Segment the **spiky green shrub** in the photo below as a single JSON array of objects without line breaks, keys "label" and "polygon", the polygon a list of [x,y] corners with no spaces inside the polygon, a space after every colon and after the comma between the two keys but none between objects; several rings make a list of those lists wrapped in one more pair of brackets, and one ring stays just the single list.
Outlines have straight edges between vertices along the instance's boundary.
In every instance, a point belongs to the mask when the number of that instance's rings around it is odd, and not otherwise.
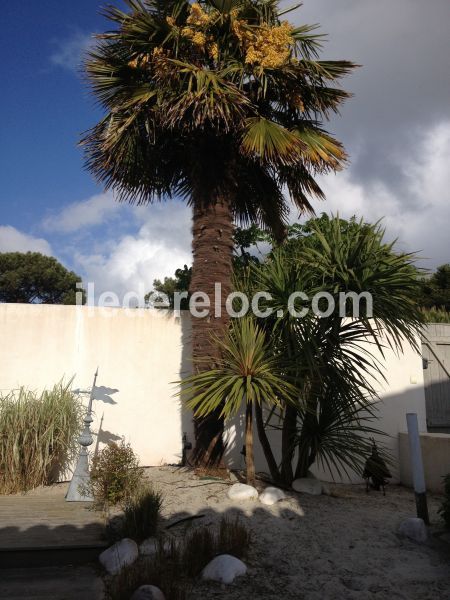
[{"label": "spiky green shrub", "polygon": [[21,492],[56,482],[60,476],[66,473],[77,451],[77,440],[82,423],[82,405],[79,399],[70,391],[71,383],[60,382],[50,390],[43,391],[40,395],[23,387],[5,396],[0,396],[0,493],[7,494]]}]

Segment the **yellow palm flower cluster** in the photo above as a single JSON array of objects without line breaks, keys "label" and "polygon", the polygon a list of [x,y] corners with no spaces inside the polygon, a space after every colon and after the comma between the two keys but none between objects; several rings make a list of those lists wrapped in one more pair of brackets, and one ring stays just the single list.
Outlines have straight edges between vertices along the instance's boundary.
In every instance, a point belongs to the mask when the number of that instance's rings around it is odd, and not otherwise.
[{"label": "yellow palm flower cluster", "polygon": [[205,32],[195,30],[195,29],[189,27],[185,27],[182,31],[183,37],[190,39],[193,44],[200,48],[204,48],[207,40]]},{"label": "yellow palm flower cluster", "polygon": [[187,38],[199,49],[203,51],[207,51],[210,57],[217,61],[219,49],[217,44],[210,35],[207,35],[206,30],[214,18],[214,12],[207,14],[198,3],[191,4],[190,14],[186,20],[187,26],[181,30],[181,35],[186,38]]},{"label": "yellow palm flower cluster", "polygon": [[244,47],[246,52],[245,63],[252,65],[259,65],[264,68],[277,68],[283,65],[289,60],[293,43],[292,32],[293,28],[291,24],[287,21],[278,26],[271,27],[267,25],[263,25],[257,28],[251,28],[243,21],[236,20],[233,24],[233,29],[236,36]]},{"label": "yellow palm flower cluster", "polygon": [[128,66],[133,68],[142,67],[146,65],[150,60],[150,56],[147,54],[141,54],[132,60],[128,63]]},{"label": "yellow palm flower cluster", "polygon": [[210,24],[211,16],[206,13],[198,3],[193,3],[191,6],[190,14],[187,20],[187,24],[195,28],[199,28],[206,27]]},{"label": "yellow palm flower cluster", "polygon": [[[293,27],[286,21],[277,26],[261,25],[257,27],[251,26],[245,21],[238,18],[239,10],[235,9],[230,12],[230,16],[233,32],[245,53],[245,62],[250,65],[256,65],[266,68],[277,68],[289,61],[294,43],[292,36]],[[199,3],[195,2],[190,7],[190,12],[185,26],[179,29],[181,36],[187,39],[201,52],[206,54],[215,61],[219,59],[219,46],[212,35],[208,31],[217,18],[218,13],[214,10],[206,12]],[[176,27],[175,18],[167,17],[167,23],[172,27]]]},{"label": "yellow palm flower cluster", "polygon": [[139,55],[134,59],[128,62],[128,66],[134,68],[141,67],[141,68],[147,65],[153,57],[154,60],[160,58],[164,56],[164,50],[159,47],[155,47],[152,52],[152,56],[147,53],[143,53]]}]

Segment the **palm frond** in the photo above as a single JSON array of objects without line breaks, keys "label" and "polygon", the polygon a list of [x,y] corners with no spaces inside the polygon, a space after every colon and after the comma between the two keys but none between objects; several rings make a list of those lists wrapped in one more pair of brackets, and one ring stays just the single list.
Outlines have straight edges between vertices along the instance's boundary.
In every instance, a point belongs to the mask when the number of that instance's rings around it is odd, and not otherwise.
[{"label": "palm frond", "polygon": [[342,144],[318,127],[311,126],[306,122],[303,127],[299,127],[295,132],[303,144],[303,153],[304,161],[319,172],[324,172],[328,170],[338,171],[343,168],[347,160],[347,156]]},{"label": "palm frond", "polygon": [[164,114],[163,123],[171,129],[178,128],[189,131],[210,126],[217,128],[223,133],[228,133],[232,127],[238,127],[243,120],[246,110],[250,110],[251,104],[247,97],[233,84],[225,80],[220,73],[198,67],[194,64],[168,59],[168,63],[176,67],[179,84],[175,87],[173,100],[169,99],[164,104],[162,110]]},{"label": "palm frond", "polygon": [[282,401],[290,401],[298,395],[298,391],[293,384],[288,381],[280,369],[275,356],[268,350],[266,337],[262,329],[250,318],[242,318],[233,322],[228,333],[223,340],[216,340],[222,354],[218,368],[197,374],[178,382],[182,388],[178,393],[184,401],[187,407],[194,411],[195,416],[200,417],[207,415],[221,407],[224,418],[230,418],[237,414],[245,402],[272,405],[280,405]]},{"label": "palm frond", "polygon": [[264,162],[277,165],[279,164],[283,165],[292,164],[299,161],[300,153],[304,147],[298,136],[272,121],[258,117],[247,119],[246,125],[246,129],[243,135],[241,148],[244,154],[254,156]]}]

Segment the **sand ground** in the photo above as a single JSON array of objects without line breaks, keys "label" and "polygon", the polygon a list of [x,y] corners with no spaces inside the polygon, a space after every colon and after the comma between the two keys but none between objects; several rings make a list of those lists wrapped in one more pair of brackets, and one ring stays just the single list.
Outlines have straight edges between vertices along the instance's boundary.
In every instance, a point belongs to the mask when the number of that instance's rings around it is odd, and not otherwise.
[{"label": "sand ground", "polygon": [[[437,511],[441,498],[429,495],[429,508],[432,524],[429,543],[422,545],[398,537],[396,532],[402,520],[415,514],[414,496],[411,490],[398,486],[388,486],[385,498],[380,492],[365,493],[365,485],[330,485],[331,496],[313,496],[289,493],[287,499],[271,507],[264,506],[258,501],[234,502],[227,499],[227,489],[234,481],[220,482],[198,478],[192,471],[178,468],[163,467],[148,469],[148,478],[164,493],[163,528],[186,515],[203,514],[203,518],[170,528],[168,535],[183,536],[189,527],[214,525],[224,515],[239,515],[252,532],[252,542],[247,558],[248,573],[230,586],[197,581],[192,592],[192,598],[200,599],[328,600],[450,600],[450,548],[438,535],[441,526]],[[261,482],[257,486],[261,492],[266,484]]]}]

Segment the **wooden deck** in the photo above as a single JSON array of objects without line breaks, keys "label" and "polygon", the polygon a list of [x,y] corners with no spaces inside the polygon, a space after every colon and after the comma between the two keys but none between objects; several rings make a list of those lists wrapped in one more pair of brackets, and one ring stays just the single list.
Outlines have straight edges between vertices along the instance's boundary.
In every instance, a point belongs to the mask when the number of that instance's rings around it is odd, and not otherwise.
[{"label": "wooden deck", "polygon": [[55,558],[75,558],[84,554],[87,557],[95,556],[105,547],[104,532],[104,519],[101,514],[93,511],[89,503],[65,502],[65,494],[67,490],[67,484],[60,484],[21,495],[0,496],[0,567],[9,566],[21,560],[32,559],[33,555],[41,555],[42,560],[49,560],[50,554]]}]

